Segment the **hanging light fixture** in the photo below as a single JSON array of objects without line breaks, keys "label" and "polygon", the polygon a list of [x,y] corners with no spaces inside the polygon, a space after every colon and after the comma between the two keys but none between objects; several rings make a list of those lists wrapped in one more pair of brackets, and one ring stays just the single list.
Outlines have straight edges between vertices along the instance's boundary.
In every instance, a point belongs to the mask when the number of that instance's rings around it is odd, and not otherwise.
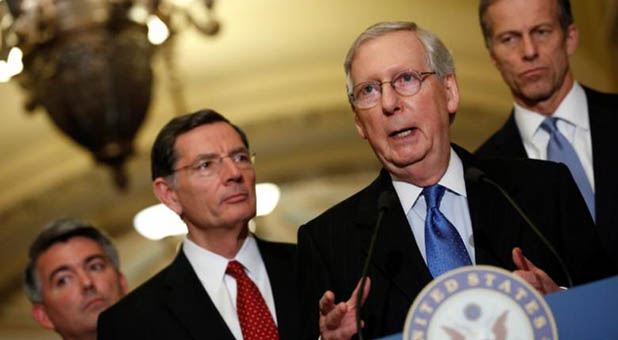
[{"label": "hanging light fixture", "polygon": [[200,3],[208,18],[202,22],[193,17],[189,9],[194,10],[196,1],[166,0],[0,0],[0,81],[17,80],[27,94],[25,107],[29,112],[42,105],[55,125],[73,140],[91,152],[97,162],[107,165],[112,169],[116,186],[124,190],[128,184],[123,168],[125,161],[133,152],[133,140],[146,115],[150,103],[153,74],[151,64],[152,55],[186,22],[207,35],[215,35],[219,29],[219,24],[212,16],[213,0],[204,0]]}]

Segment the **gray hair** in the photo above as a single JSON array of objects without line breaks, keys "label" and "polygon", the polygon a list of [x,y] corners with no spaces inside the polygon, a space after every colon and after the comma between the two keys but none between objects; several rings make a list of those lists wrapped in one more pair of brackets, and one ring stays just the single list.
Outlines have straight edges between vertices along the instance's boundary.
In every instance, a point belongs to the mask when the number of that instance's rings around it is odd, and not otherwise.
[{"label": "gray hair", "polygon": [[450,52],[438,37],[434,34],[420,27],[414,22],[395,21],[393,22],[381,22],[371,26],[358,36],[347,52],[344,64],[344,68],[346,75],[346,84],[349,100],[351,100],[351,93],[353,85],[350,77],[352,63],[359,47],[366,42],[395,31],[409,31],[415,33],[424,48],[425,58],[425,62],[431,71],[435,71],[439,78],[443,79],[450,74],[455,74],[455,67],[453,58]]},{"label": "gray hair", "polygon": [[36,272],[36,263],[41,254],[55,244],[61,242],[65,242],[74,237],[80,236],[89,238],[93,240],[102,247],[105,253],[117,271],[120,265],[118,253],[110,238],[101,231],[88,224],[69,218],[63,218],[52,222],[46,225],[31,245],[28,254],[28,263],[24,273],[24,286],[27,297],[33,303],[41,303],[43,300],[41,289],[41,282]]},{"label": "gray hair", "polygon": [[[498,0],[480,0],[479,7],[479,19],[484,38],[485,44],[487,48],[492,48],[491,34],[492,36],[492,29],[487,20],[487,12],[488,8]],[[555,0],[558,7],[558,18],[560,26],[565,33],[568,27],[574,23],[574,19],[572,14],[571,5],[569,0]]]}]

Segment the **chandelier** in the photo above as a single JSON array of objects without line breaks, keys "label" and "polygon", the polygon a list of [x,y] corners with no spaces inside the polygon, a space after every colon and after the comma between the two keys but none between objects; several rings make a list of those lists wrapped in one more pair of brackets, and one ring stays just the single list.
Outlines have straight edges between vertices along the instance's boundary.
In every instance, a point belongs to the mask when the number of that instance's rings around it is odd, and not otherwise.
[{"label": "chandelier", "polygon": [[25,109],[30,112],[40,106],[44,108],[57,128],[91,153],[96,161],[110,167],[117,187],[124,190],[128,186],[124,167],[125,161],[133,152],[133,140],[147,113],[150,101],[153,75],[151,60],[154,54],[169,45],[169,40],[184,25],[193,26],[206,35],[215,35],[220,28],[212,13],[214,0],[190,1],[174,0],[0,0],[0,81],[16,80],[26,93]]}]

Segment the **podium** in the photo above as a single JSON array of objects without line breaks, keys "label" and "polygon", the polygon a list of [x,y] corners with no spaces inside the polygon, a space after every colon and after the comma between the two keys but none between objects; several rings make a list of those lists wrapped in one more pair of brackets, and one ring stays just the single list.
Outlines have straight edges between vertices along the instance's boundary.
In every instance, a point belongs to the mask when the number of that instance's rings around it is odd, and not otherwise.
[{"label": "podium", "polygon": [[[558,339],[573,340],[585,339],[590,340],[613,340],[618,339],[618,276],[610,278],[572,288],[564,291],[546,295],[545,299],[553,314],[558,330]],[[402,340],[402,333],[381,338],[378,340]]]}]

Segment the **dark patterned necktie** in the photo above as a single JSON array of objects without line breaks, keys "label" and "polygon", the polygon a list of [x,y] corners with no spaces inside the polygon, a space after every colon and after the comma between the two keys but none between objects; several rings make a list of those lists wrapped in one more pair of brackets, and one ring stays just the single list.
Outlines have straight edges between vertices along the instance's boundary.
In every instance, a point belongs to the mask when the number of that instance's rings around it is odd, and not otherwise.
[{"label": "dark patterned necktie", "polygon": [[226,273],[235,278],[237,285],[237,294],[236,301],[237,313],[243,337],[243,340],[279,340],[278,331],[273,318],[259,290],[252,280],[247,276],[242,265],[236,261],[230,261],[227,266]]},{"label": "dark patterned necktie", "polygon": [[434,278],[449,270],[462,266],[471,265],[471,260],[460,235],[455,228],[442,213],[439,209],[440,203],[445,191],[444,187],[437,184],[423,188],[423,194],[425,198],[427,206],[427,213],[425,221],[425,240],[427,264],[430,272]]}]

